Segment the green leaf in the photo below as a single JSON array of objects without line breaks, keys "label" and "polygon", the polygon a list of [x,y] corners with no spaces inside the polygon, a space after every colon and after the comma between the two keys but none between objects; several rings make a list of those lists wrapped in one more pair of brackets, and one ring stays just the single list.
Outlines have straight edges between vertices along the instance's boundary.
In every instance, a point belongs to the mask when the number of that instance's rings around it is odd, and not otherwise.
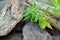
[{"label": "green leaf", "polygon": [[31,18],[31,22],[37,22],[35,20],[35,16],[32,20]]},{"label": "green leaf", "polygon": [[41,19],[42,19],[42,15],[39,13],[38,12],[35,16],[35,20],[36,22]]},{"label": "green leaf", "polygon": [[39,25],[41,29],[45,29],[46,26],[45,25],[43,20],[41,21],[39,21]]},{"label": "green leaf", "polygon": [[53,29],[49,23],[48,21],[44,20],[45,25],[50,29]]},{"label": "green leaf", "polygon": [[27,8],[27,12],[31,12],[31,8]]},{"label": "green leaf", "polygon": [[28,16],[23,19],[23,21],[24,21],[31,17],[31,15]]},{"label": "green leaf", "polygon": [[38,13],[39,20],[43,19],[43,15]]},{"label": "green leaf", "polygon": [[35,17],[34,13],[31,13],[31,22],[35,21],[34,20],[34,16]]},{"label": "green leaf", "polygon": [[39,7],[35,7],[34,9],[34,13],[37,13],[39,9],[37,8]]},{"label": "green leaf", "polygon": [[[46,25],[48,28],[52,29],[52,27],[50,26],[49,22],[48,22],[44,18],[47,13],[49,9],[49,7],[48,8],[46,8],[46,10],[43,11],[43,13],[38,13],[38,11],[39,10],[35,1],[34,4],[31,7],[27,8],[26,13],[23,15],[25,17],[23,21],[27,20],[27,19],[31,18],[31,22],[36,22],[39,21],[39,25],[41,29],[45,29]],[[54,3],[54,2],[53,2]],[[54,5],[55,5],[55,4]]]},{"label": "green leaf", "polygon": [[24,13],[23,17],[25,17],[29,15],[31,13],[25,12],[27,13]]},{"label": "green leaf", "polygon": [[35,16],[35,21],[37,22],[39,19],[39,15],[37,13]]},{"label": "green leaf", "polygon": [[54,12],[56,13],[60,12],[60,8],[54,8]]},{"label": "green leaf", "polygon": [[32,6],[32,10],[35,14],[38,10],[37,3],[35,1],[34,4]]},{"label": "green leaf", "polygon": [[31,8],[27,8],[27,12],[30,13],[32,13],[32,9]]},{"label": "green leaf", "polygon": [[42,12],[44,12],[44,16],[45,15],[49,12],[50,6],[49,6]]},{"label": "green leaf", "polygon": [[34,9],[37,5],[35,1],[33,5],[32,6],[33,11]]},{"label": "green leaf", "polygon": [[60,0],[57,1],[60,2]]},{"label": "green leaf", "polygon": [[52,5],[56,7],[58,7],[58,1],[56,0],[52,0]]},{"label": "green leaf", "polygon": [[29,13],[32,13],[31,8],[27,8],[26,13],[24,13],[23,17],[25,17],[31,14]]}]

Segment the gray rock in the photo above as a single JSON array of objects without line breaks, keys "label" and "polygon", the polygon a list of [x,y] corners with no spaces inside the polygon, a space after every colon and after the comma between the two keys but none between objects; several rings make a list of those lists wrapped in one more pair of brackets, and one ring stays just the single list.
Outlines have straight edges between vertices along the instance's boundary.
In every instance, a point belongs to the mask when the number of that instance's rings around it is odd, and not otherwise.
[{"label": "gray rock", "polygon": [[38,25],[39,24],[33,23],[28,23],[24,26],[23,31],[23,36],[24,36],[23,40],[52,40],[52,38],[47,32],[40,29]]},{"label": "gray rock", "polygon": [[23,37],[21,33],[19,32],[20,33],[16,32],[18,33],[10,33],[10,34],[6,36],[1,38],[0,40],[23,40]]},{"label": "gray rock", "polygon": [[51,4],[51,0],[35,0],[38,2],[44,3],[50,5]]},{"label": "gray rock", "polygon": [[5,4],[9,2],[9,0],[0,0],[0,12],[2,9],[5,5]]},{"label": "gray rock", "polygon": [[15,32],[21,32],[25,24],[25,22],[19,22],[15,27],[13,30]]},{"label": "gray rock", "polygon": [[52,40],[60,40],[60,35],[56,35],[58,36],[52,36]]},{"label": "gray rock", "polygon": [[0,36],[4,36],[8,34],[15,26],[15,25],[21,21],[23,17],[23,12],[25,5],[24,4],[25,0],[9,0],[9,1],[3,8],[0,13]]}]

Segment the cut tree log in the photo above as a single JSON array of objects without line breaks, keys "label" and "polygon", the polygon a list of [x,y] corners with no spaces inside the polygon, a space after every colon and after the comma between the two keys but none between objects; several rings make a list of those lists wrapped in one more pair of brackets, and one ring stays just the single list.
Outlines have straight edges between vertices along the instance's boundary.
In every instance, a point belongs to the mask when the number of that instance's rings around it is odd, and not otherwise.
[{"label": "cut tree log", "polygon": [[25,4],[24,5],[25,0],[10,0],[5,6],[0,13],[0,36],[4,36],[8,34],[15,26],[16,24],[22,20],[23,16],[23,12]]},{"label": "cut tree log", "polygon": [[[54,9],[54,7],[50,6],[49,13],[48,11],[49,15],[46,15],[46,18],[47,20],[52,26],[60,31],[60,22],[59,24],[60,18],[60,12],[59,12],[55,14]],[[40,10],[41,11],[45,10],[48,6],[47,4],[37,2],[37,5]],[[34,0],[27,0],[25,3],[25,4],[27,7],[32,5],[34,2]]]}]

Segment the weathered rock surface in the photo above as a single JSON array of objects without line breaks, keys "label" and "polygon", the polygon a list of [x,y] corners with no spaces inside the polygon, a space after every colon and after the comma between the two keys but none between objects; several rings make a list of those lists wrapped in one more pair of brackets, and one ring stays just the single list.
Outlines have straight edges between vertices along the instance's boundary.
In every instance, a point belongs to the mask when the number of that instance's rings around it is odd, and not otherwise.
[{"label": "weathered rock surface", "polygon": [[6,35],[14,28],[16,24],[22,20],[23,16],[22,17],[25,4],[24,6],[24,4],[25,0],[9,0],[9,1],[4,7],[1,11],[0,14],[0,36],[2,36]]},{"label": "weathered rock surface", "polygon": [[24,26],[23,31],[23,38],[24,36],[23,40],[52,40],[52,37],[45,31],[41,30],[37,24],[35,23],[28,23]]},{"label": "weathered rock surface", "polygon": [[13,30],[15,32],[22,32],[22,30],[25,24],[25,22],[19,22],[15,27]]},{"label": "weathered rock surface", "polygon": [[50,5],[51,4],[51,0],[35,0],[38,2],[44,3]]},{"label": "weathered rock surface", "polygon": [[0,0],[0,12],[2,9],[5,5],[5,4],[9,2],[9,0]]},{"label": "weathered rock surface", "polygon": [[21,33],[19,32],[15,33],[11,33],[8,35],[3,37],[2,36],[0,40],[23,40],[23,37]]},{"label": "weathered rock surface", "polygon": [[51,40],[60,40],[60,35],[55,36],[51,37],[54,39]]}]

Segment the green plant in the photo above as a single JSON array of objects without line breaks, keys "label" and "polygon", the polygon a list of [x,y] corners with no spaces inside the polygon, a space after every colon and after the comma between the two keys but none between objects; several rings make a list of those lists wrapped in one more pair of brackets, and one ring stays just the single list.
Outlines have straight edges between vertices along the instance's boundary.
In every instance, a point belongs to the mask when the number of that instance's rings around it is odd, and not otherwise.
[{"label": "green plant", "polygon": [[53,29],[49,23],[50,22],[46,21],[45,17],[48,11],[49,7],[41,13],[38,12],[39,10],[37,6],[37,3],[35,1],[34,3],[30,8],[29,6],[23,16],[25,17],[24,20],[24,21],[28,19],[29,17],[31,20],[31,22],[35,22],[40,21],[38,23],[41,29],[43,29],[47,27],[51,29]]},{"label": "green plant", "polygon": [[60,0],[52,0],[52,4],[54,7],[54,11],[55,13],[60,12],[60,9],[58,3],[59,5]]}]

